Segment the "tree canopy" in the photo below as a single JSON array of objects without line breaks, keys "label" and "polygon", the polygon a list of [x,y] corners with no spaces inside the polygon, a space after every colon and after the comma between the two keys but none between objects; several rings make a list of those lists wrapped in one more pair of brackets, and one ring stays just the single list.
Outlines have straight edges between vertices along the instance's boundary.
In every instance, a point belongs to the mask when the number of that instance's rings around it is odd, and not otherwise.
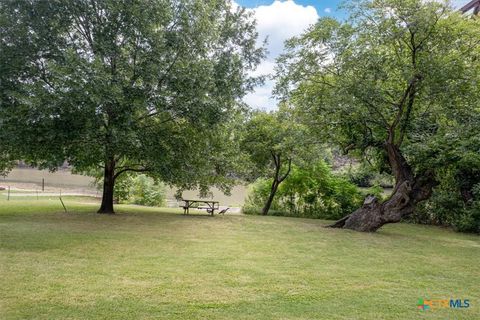
[{"label": "tree canopy", "polygon": [[104,191],[101,212],[113,213],[113,191],[115,179],[125,171],[146,172],[170,184],[182,187],[206,186],[214,184],[223,185],[225,174],[217,163],[218,157],[227,148],[217,140],[225,138],[224,130],[215,130],[226,124],[241,107],[240,99],[262,79],[249,76],[263,56],[263,49],[256,46],[257,35],[253,18],[242,8],[234,9],[229,0],[93,0],[63,0],[59,1],[8,1],[0,3],[2,37],[1,48],[1,98],[2,126],[12,134],[9,150],[18,158],[27,159],[31,164],[53,168],[65,160],[81,172],[98,168],[104,171]]},{"label": "tree canopy", "polygon": [[436,181],[436,169],[447,164],[451,144],[442,143],[449,134],[455,135],[473,120],[471,115],[479,112],[478,104],[480,65],[478,61],[480,50],[478,34],[480,30],[479,20],[467,19],[447,6],[436,1],[410,0],[353,1],[346,5],[351,17],[344,23],[331,18],[323,18],[301,36],[288,40],[286,53],[280,58],[277,70],[277,94],[295,105],[307,123],[324,139],[328,139],[342,146],[344,150],[370,157],[395,176],[396,184],[392,197],[384,203],[366,203],[364,207],[339,222],[337,226],[372,232],[386,223],[396,222],[413,211],[417,203],[429,198]]},{"label": "tree canopy", "polygon": [[247,171],[247,180],[253,180],[262,177],[271,180],[271,192],[265,205],[262,212],[265,216],[269,210],[276,192],[280,184],[289,176],[293,164],[298,164],[311,157],[314,152],[314,158],[319,154],[311,150],[317,151],[317,147],[313,145],[305,126],[293,120],[291,112],[287,104],[282,104],[277,111],[268,112],[262,111],[254,111],[243,127],[240,144],[240,148],[247,159],[244,165],[251,169]]}]

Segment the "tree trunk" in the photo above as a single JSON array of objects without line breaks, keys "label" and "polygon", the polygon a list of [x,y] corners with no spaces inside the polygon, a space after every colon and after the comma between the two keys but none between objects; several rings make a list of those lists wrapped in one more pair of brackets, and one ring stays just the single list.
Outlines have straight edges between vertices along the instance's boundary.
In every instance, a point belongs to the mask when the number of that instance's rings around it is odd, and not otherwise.
[{"label": "tree trunk", "polygon": [[278,178],[276,177],[273,181],[270,193],[266,203],[265,204],[262,211],[262,215],[267,215],[269,211],[275,195],[279,185]]},{"label": "tree trunk", "polygon": [[115,172],[115,160],[111,159],[105,162],[104,174],[103,191],[102,200],[100,208],[97,213],[102,214],[114,214],[113,202],[114,198],[114,194]]},{"label": "tree trunk", "polygon": [[412,213],[417,203],[428,199],[431,195],[433,187],[437,185],[433,172],[424,172],[415,176],[413,172],[397,146],[387,143],[386,148],[389,158],[389,162],[395,177],[396,181],[395,187],[390,198],[381,204],[374,196],[368,196],[365,200],[363,206],[351,214],[341,219],[328,227],[343,228],[366,232],[374,232],[387,223],[393,223],[401,221],[402,218]]},{"label": "tree trunk", "polygon": [[280,172],[282,167],[281,154],[276,154],[271,150],[271,154],[273,158],[275,168],[275,172],[270,192],[269,197],[262,210],[262,215],[268,215],[270,208],[274,198],[279,186],[288,176],[291,170],[292,159],[288,157],[288,167],[286,173],[282,176],[280,176]]}]

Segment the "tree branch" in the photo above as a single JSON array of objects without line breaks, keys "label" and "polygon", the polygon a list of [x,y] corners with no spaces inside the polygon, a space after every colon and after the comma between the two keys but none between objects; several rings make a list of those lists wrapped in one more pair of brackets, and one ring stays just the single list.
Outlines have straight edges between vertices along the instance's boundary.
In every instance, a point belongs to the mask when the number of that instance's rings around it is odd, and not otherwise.
[{"label": "tree branch", "polygon": [[[364,97],[359,97],[361,101],[367,105],[368,109],[374,111],[372,112],[378,115],[381,121],[381,123],[376,123],[386,127],[384,128],[388,128],[388,123],[386,119],[382,113],[376,107],[376,106],[369,101],[363,98]],[[372,119],[369,121],[374,123],[377,122]]]},{"label": "tree branch", "polygon": [[404,139],[406,131],[410,117],[412,111],[415,98],[416,90],[414,90],[410,93],[409,97],[409,101],[407,105],[406,112],[406,114],[402,123],[400,130],[400,138],[397,144],[399,146],[401,145]]},{"label": "tree branch", "polygon": [[284,181],[288,176],[291,170],[292,159],[290,157],[288,160],[288,167],[287,172],[277,181],[280,183]]},{"label": "tree branch", "polygon": [[151,171],[151,169],[145,168],[126,168],[119,171],[114,175],[114,179],[116,179],[122,174],[126,172],[146,172]]}]

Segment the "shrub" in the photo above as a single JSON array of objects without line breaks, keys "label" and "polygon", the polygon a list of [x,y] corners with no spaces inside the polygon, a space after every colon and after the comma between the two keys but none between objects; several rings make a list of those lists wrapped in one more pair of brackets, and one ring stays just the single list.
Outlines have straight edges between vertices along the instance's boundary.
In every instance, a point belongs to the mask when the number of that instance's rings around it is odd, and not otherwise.
[{"label": "shrub", "polygon": [[[442,174],[440,181],[440,185],[435,189],[431,198],[427,201],[420,204],[414,214],[407,221],[416,223],[440,225],[452,227],[455,231],[480,233],[480,184],[477,182],[463,191],[469,194],[469,200],[462,197],[461,187],[465,187],[465,179],[459,179],[458,171],[447,171]],[[473,177],[469,175],[469,180]]]},{"label": "shrub", "polygon": [[[250,215],[260,214],[264,204],[265,204],[267,198],[270,191],[270,183],[267,179],[260,178],[252,185],[250,187],[248,191],[248,196],[245,202],[244,206],[242,210],[244,214],[252,214]],[[276,206],[276,202],[274,201],[270,211],[274,211]]]},{"label": "shrub", "polygon": [[368,164],[362,163],[362,164],[349,168],[344,174],[347,179],[354,184],[360,187],[365,188],[379,186],[383,188],[392,188],[394,183],[392,175],[385,173],[379,173],[379,169]]},{"label": "shrub", "polygon": [[[322,161],[307,168],[293,167],[289,177],[281,184],[272,204],[270,215],[277,215],[312,218],[333,219],[338,219],[350,213],[360,206],[362,201],[362,196],[357,187],[344,178],[333,175],[330,168],[325,162]],[[259,214],[270,192],[270,181],[264,179],[260,179],[254,184],[244,207],[244,213],[249,214]]]},{"label": "shrub", "polygon": [[132,184],[130,188],[129,202],[135,204],[149,206],[161,206],[165,205],[165,188],[163,184],[157,183],[151,178],[147,176],[142,174],[135,177]]},{"label": "shrub", "polygon": [[375,176],[373,170],[362,164],[354,168],[349,168],[348,173],[347,171],[346,176],[349,180],[351,182],[356,185],[360,187],[370,187],[372,186],[372,182],[371,182]]},{"label": "shrub", "polygon": [[465,208],[459,213],[455,219],[452,224],[455,230],[462,232],[480,233],[480,201],[473,203],[469,208]]},{"label": "shrub", "polygon": [[466,232],[480,233],[480,201],[475,201],[464,204],[456,193],[437,191],[430,200],[420,205],[411,218],[407,219],[408,221],[416,223],[446,226],[452,227],[455,231]]},{"label": "shrub", "polygon": [[116,181],[115,188],[115,198],[118,203],[125,203],[149,206],[165,206],[165,194],[166,192],[165,187],[162,183],[156,182],[151,178],[143,174],[135,175],[136,176],[126,175]]},{"label": "shrub", "polygon": [[[126,174],[116,179],[114,193],[114,199],[115,199],[117,203],[127,203],[130,196],[130,193],[131,185],[133,182],[134,178],[129,175]],[[97,187],[101,190],[101,185]]]}]

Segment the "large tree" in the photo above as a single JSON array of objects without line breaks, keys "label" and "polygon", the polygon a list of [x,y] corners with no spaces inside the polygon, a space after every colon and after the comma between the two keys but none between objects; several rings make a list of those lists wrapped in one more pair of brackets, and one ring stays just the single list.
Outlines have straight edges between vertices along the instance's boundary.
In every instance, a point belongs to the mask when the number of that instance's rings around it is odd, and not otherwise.
[{"label": "large tree", "polygon": [[395,177],[395,186],[391,197],[382,203],[370,196],[361,207],[332,226],[363,231],[375,231],[384,224],[398,222],[413,211],[419,202],[428,199],[437,183],[437,168],[455,159],[447,156],[451,151],[448,145],[441,143],[443,136],[460,129],[469,119],[469,114],[478,113],[480,20],[468,19],[453,11],[446,5],[436,1],[414,0],[375,0],[351,2],[347,7],[351,14],[346,23],[327,18],[322,19],[302,36],[289,40],[286,54],[279,59],[277,93],[297,106],[305,121],[323,137],[340,145],[347,151],[363,155],[375,156],[379,163]]},{"label": "large tree", "polygon": [[113,195],[115,180],[125,172],[146,172],[170,184],[185,188],[199,186],[203,189],[212,184],[224,185],[225,169],[218,163],[226,147],[217,140],[225,136],[223,127],[217,132],[218,126],[223,126],[239,108],[239,101],[260,79],[248,76],[263,56],[263,49],[256,47],[257,34],[252,16],[241,8],[235,9],[229,0],[47,0],[41,1],[5,1],[0,4],[2,39],[2,69],[13,70],[1,84],[2,125],[15,135],[18,143],[11,148],[21,157],[36,165],[52,168],[66,160],[81,172],[97,168],[103,170],[103,197],[99,213],[113,213]]}]

